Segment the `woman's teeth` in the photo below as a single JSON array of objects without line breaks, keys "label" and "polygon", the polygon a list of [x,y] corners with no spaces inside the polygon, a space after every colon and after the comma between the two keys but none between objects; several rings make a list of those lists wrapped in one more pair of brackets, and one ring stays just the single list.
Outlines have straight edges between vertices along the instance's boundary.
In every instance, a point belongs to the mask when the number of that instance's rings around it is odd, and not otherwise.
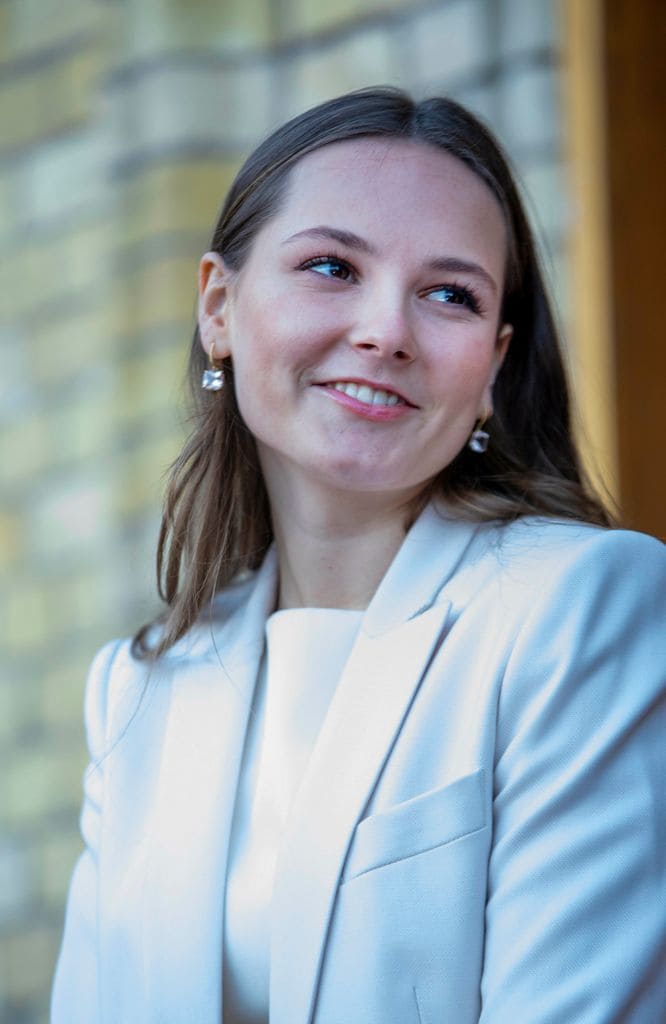
[{"label": "woman's teeth", "polygon": [[381,390],[376,390],[366,385],[361,385],[351,382],[337,382],[331,386],[362,403],[370,405],[393,406],[397,404],[405,404],[398,395]]}]

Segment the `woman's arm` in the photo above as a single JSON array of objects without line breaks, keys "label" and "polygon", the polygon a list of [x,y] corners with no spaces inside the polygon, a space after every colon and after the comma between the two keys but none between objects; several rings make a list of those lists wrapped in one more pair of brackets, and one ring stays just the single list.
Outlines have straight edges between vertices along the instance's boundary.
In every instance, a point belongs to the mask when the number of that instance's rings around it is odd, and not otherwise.
[{"label": "woman's arm", "polygon": [[665,930],[664,926],[666,786],[666,725],[664,683],[666,668],[666,559],[662,545],[638,534],[611,532],[600,534],[581,557],[554,581],[543,579],[539,596],[514,645],[503,684],[498,727],[493,849],[490,863],[480,1024],[523,1022],[531,1024],[653,1024],[666,1018]]},{"label": "woman's arm", "polygon": [[64,934],[53,986],[51,1010],[51,1024],[96,1024],[100,1019],[98,991],[98,868],[104,785],[104,759],[108,751],[107,725],[108,717],[108,687],[111,670],[120,642],[116,641],[105,646],[94,659],[87,682],[85,704],[86,730],[90,761],[84,776],[84,801],[81,816],[81,830],[85,846],[74,870],[68,898]]}]

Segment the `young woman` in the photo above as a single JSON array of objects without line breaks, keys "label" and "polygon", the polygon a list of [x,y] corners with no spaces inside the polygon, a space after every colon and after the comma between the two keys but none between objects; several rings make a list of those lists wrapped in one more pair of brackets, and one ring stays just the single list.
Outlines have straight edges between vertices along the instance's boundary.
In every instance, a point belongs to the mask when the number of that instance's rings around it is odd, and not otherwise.
[{"label": "young woman", "polygon": [[165,614],[133,640],[106,646],[92,666],[85,705],[91,755],[82,820],[86,848],[74,873],[53,999],[53,1024],[139,1021],[143,1024],[454,1024],[656,1024],[664,1011],[663,941],[663,737],[665,557],[655,539],[615,529],[585,483],[573,440],[562,362],[532,239],[509,171],[496,143],[469,113],[445,98],[416,103],[397,89],[370,89],[329,101],[280,128],[252,154],[234,182],[200,269],[199,321],[191,356],[197,427],[172,472],[158,551]]}]

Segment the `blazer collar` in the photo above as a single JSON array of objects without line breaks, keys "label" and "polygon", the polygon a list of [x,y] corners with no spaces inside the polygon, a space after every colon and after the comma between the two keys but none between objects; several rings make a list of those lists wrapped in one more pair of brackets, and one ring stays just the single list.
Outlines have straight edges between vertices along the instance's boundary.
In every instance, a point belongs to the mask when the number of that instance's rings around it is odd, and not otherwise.
[{"label": "blazer collar", "polygon": [[414,523],[381,582],[365,614],[362,629],[368,636],[378,636],[413,618],[433,605],[445,584],[455,572],[473,539],[481,528],[481,524],[456,520],[443,502],[430,502]]}]

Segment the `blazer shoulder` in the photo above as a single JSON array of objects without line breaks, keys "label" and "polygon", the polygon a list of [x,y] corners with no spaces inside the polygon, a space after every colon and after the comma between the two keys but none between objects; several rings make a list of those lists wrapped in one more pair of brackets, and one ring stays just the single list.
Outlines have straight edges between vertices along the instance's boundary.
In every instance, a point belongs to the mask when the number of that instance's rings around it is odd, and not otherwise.
[{"label": "blazer shoulder", "polygon": [[446,595],[462,608],[478,599],[484,603],[488,614],[495,615],[501,632],[513,637],[528,622],[549,614],[549,609],[555,607],[568,618],[583,615],[586,609],[603,607],[611,597],[625,610],[633,607],[646,609],[647,618],[652,619],[660,606],[662,617],[666,594],[666,548],[657,539],[633,531],[606,529],[575,522],[526,518],[510,524],[490,524],[480,530],[464,564],[446,587]]},{"label": "blazer shoulder", "polygon": [[142,694],[149,679],[150,669],[147,663],[136,659],[132,653],[132,638],[123,638],[110,641],[99,650],[93,659],[87,677],[84,702],[84,716],[88,745],[92,760],[97,761],[105,757],[117,736],[139,706]]},{"label": "blazer shoulder", "polygon": [[[133,662],[135,668],[149,664],[155,666],[157,671],[183,661],[190,661],[208,654],[214,649],[216,633],[241,609],[247,604],[257,579],[258,572],[247,572],[218,592],[209,604],[202,609],[197,619],[185,634],[156,659],[147,659],[135,658],[132,652],[132,638],[119,641],[119,661],[128,670]],[[147,629],[147,646],[152,648],[159,642],[163,628],[161,622],[157,621]]]},{"label": "blazer shoulder", "polygon": [[500,528],[490,546],[499,571],[531,574],[542,586],[545,578],[555,578],[583,567],[590,575],[590,579],[619,573],[629,581],[636,571],[649,569],[650,575],[666,577],[666,546],[655,538],[635,531],[604,528],[582,523],[527,517],[521,520]]},{"label": "blazer shoulder", "polygon": [[624,689],[629,680],[635,690],[638,676],[646,682],[648,674],[657,690],[663,685],[663,661],[666,651],[663,624],[666,601],[666,548],[657,539],[633,531],[597,529],[542,529],[538,524],[534,536],[542,542],[526,544],[525,533],[507,546],[505,568],[499,576],[499,599],[515,630],[511,659],[513,665],[551,658],[551,664],[578,663],[581,672],[585,662],[596,660],[617,666],[624,657],[641,665],[640,671],[624,672],[622,686],[614,670],[607,675],[616,689]]}]

